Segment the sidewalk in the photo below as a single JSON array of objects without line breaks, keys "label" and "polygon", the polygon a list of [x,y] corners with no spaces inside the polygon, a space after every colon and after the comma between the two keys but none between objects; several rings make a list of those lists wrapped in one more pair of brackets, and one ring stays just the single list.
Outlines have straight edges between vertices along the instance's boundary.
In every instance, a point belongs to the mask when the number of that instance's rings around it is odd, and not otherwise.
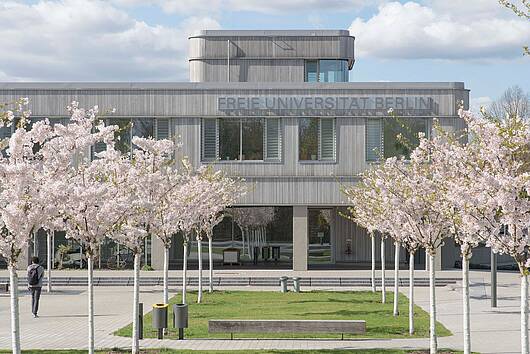
[{"label": "sidewalk", "polygon": [[[22,345],[23,349],[85,349],[87,332],[86,306],[87,298],[85,288],[69,287],[57,289],[53,294],[43,293],[41,317],[33,320],[29,310],[31,300],[26,291],[20,298]],[[489,272],[471,272],[471,305],[473,350],[483,353],[519,353],[519,279],[516,273],[499,273],[499,308],[494,310],[490,309],[489,288]],[[421,339],[317,340],[276,340],[272,339],[252,340],[187,340],[183,341],[147,339],[140,341],[143,348],[167,348],[205,350],[226,349],[338,349],[393,348],[411,349],[416,348],[428,348],[428,338]],[[101,287],[95,289],[95,308],[96,344],[97,348],[130,347],[130,339],[112,336],[113,331],[129,323],[132,304],[132,287]],[[439,347],[462,349],[462,309],[461,290],[458,284],[437,288],[438,319],[455,334],[450,337],[439,338]],[[162,295],[160,286],[142,289],[141,298],[147,312],[151,304],[159,301]],[[0,321],[0,348],[10,349],[10,321]],[[416,303],[428,311],[428,288],[417,288],[416,293]],[[9,319],[9,296],[3,293],[0,297],[0,318]],[[243,287],[244,290],[260,290],[255,287]],[[361,276],[356,272],[349,271],[350,275]],[[174,294],[178,289],[174,288],[170,290]],[[406,294],[407,288],[400,289]],[[348,288],[341,287],[342,292]],[[459,272],[453,272],[454,277]]]}]

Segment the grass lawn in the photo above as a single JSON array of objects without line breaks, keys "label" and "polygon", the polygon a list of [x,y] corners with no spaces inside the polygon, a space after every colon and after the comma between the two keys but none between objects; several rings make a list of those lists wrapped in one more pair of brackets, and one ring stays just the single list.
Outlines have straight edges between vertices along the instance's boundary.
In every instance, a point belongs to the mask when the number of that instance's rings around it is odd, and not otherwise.
[{"label": "grass lawn", "polygon": [[[142,353],[151,354],[173,354],[177,353],[182,354],[227,354],[229,353],[244,354],[322,354],[335,353],[337,350],[255,350],[213,351],[204,351],[161,349],[150,349],[148,350],[142,350]],[[385,349],[350,349],[348,350],[338,350],[340,352],[347,353],[383,354],[428,354],[429,350],[407,350]],[[86,353],[86,351],[76,350],[23,350],[22,353],[27,354],[81,354]],[[111,349],[113,350],[99,350],[95,352],[101,354],[110,353],[128,353],[130,350]],[[463,352],[444,349],[439,349],[438,354],[458,354]],[[8,351],[0,350],[0,353],[11,353]]]},{"label": "grass lawn", "polygon": [[[295,293],[248,291],[217,291],[213,293],[205,292],[202,304],[196,304],[196,292],[188,293],[189,309],[189,328],[185,330],[185,338],[230,338],[230,333],[208,334],[208,320],[213,319],[308,319],[365,320],[367,330],[365,335],[355,335],[345,334],[344,338],[406,338],[411,337],[408,333],[408,299],[400,293],[399,310],[401,314],[395,318],[392,314],[393,306],[392,302],[393,293],[387,292],[387,304],[381,304],[381,294],[368,291],[333,292],[317,291]],[[340,334],[300,334],[282,333],[260,334],[246,334],[240,333],[233,336],[237,338],[340,338]],[[420,308],[415,306],[415,320],[416,332],[413,337],[428,337],[429,319],[427,313]],[[151,313],[144,316],[144,338],[156,338],[156,332],[151,326]],[[120,336],[131,336],[132,325],[129,325],[114,332]],[[450,331],[438,322],[437,326],[438,336],[446,336],[451,335]],[[167,338],[178,338],[178,330],[170,328]],[[170,305],[180,300],[180,295],[170,299]],[[169,319],[173,318],[171,305]],[[168,323],[172,327],[172,320]]]}]

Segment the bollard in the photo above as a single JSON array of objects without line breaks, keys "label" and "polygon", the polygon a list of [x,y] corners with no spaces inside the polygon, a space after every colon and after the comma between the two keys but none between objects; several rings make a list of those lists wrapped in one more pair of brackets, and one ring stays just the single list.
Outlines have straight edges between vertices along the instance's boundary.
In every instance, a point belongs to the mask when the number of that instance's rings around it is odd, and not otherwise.
[{"label": "bollard", "polygon": [[292,278],[293,282],[293,286],[294,292],[300,293],[300,277],[294,277]]},{"label": "bollard", "polygon": [[282,293],[286,293],[288,291],[287,288],[287,283],[288,277],[286,276],[282,276],[281,278],[280,276],[280,281],[281,291]]},{"label": "bollard", "polygon": [[139,303],[138,312],[139,319],[138,326],[138,337],[139,339],[143,339],[143,303]]}]

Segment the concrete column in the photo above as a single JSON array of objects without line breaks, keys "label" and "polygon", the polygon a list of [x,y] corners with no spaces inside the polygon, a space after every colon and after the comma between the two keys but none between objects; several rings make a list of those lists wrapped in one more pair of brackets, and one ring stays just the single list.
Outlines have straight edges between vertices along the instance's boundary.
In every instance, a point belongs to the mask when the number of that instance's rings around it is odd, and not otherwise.
[{"label": "concrete column", "polygon": [[294,206],[293,209],[293,270],[298,271],[303,271],[307,270],[308,244],[308,211],[307,206]]},{"label": "concrete column", "polygon": [[164,245],[160,239],[158,237],[152,236],[151,243],[151,265],[154,270],[163,270],[164,264],[164,254],[165,250]]}]

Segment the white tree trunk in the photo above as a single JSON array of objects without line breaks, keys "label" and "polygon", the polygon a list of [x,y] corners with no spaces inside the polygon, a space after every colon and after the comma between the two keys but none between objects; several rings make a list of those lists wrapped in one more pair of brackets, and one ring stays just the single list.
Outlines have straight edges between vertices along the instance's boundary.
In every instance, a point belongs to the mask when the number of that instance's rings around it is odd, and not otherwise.
[{"label": "white tree trunk", "polygon": [[414,326],[414,253],[410,252],[409,257],[409,335],[413,335],[415,331]]},{"label": "white tree trunk", "polygon": [[435,300],[436,302],[435,291],[435,256],[429,254],[429,277],[430,299],[430,354],[437,354],[437,347],[436,324],[436,305]]},{"label": "white tree trunk", "polygon": [[94,354],[94,305],[93,282],[93,260],[92,256],[87,256],[88,281],[88,325],[89,329],[88,334],[88,350],[89,354]]},{"label": "white tree trunk", "polygon": [[202,301],[202,294],[203,296],[202,289],[202,277],[203,273],[202,256],[202,240],[199,239],[198,241],[197,239],[198,259],[199,274],[198,277],[198,292],[197,303],[201,303]]},{"label": "white tree trunk", "polygon": [[381,257],[380,255],[381,261],[381,284],[382,290],[381,288],[382,294],[382,304],[386,303],[386,291],[385,270],[385,241],[383,237],[381,239]]},{"label": "white tree trunk", "polygon": [[209,292],[212,293],[213,291],[213,256],[212,243],[212,239],[211,234],[210,237],[208,239],[208,243],[209,251],[208,249],[209,255]]},{"label": "white tree trunk", "polygon": [[372,234],[371,239],[371,278],[372,292],[376,292],[376,269],[375,250],[376,246],[375,242],[375,238]]},{"label": "white tree trunk", "polygon": [[49,231],[47,234],[47,291],[48,293],[52,291],[52,256],[53,250],[52,241],[52,237],[51,233],[54,231]]},{"label": "white tree trunk", "polygon": [[395,243],[395,259],[394,280],[394,297],[393,316],[398,316],[399,314],[398,302],[399,300],[399,265],[400,249],[400,245],[399,243]]},{"label": "white tree trunk", "polygon": [[139,316],[142,314],[139,314],[139,293],[140,271],[140,253],[135,253],[134,258],[134,278],[133,301],[133,313],[132,346],[132,353],[137,354],[140,352],[139,339],[139,332],[138,334],[139,326]]},{"label": "white tree trunk", "polygon": [[464,254],[462,258],[462,272],[463,294],[463,326],[464,348],[464,354],[471,354],[470,324],[470,307],[469,284],[469,254]]},{"label": "white tree trunk", "polygon": [[184,251],[183,258],[183,263],[182,282],[183,280],[182,287],[182,303],[186,305],[186,298],[187,278],[187,256],[188,244],[184,242],[183,249],[183,253]]},{"label": "white tree trunk", "polygon": [[168,283],[169,279],[169,247],[165,246],[164,253],[164,259],[163,280],[163,303],[168,305],[169,301],[169,287]]},{"label": "white tree trunk", "polygon": [[18,277],[16,271],[16,266],[12,265],[9,265],[10,285],[10,294],[11,316],[12,343],[12,352],[15,354],[21,354],[20,335],[19,312],[18,289]]},{"label": "white tree trunk", "polygon": [[528,326],[528,275],[522,275],[521,278],[521,354],[529,354],[529,349]]}]

